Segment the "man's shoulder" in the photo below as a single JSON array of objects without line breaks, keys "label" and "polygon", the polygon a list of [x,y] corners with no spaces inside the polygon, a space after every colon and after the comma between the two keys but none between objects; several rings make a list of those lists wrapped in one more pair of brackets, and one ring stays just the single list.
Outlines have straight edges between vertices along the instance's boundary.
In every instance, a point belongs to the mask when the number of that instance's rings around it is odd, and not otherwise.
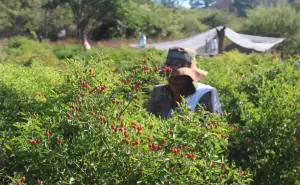
[{"label": "man's shoulder", "polygon": [[153,96],[157,96],[161,94],[165,94],[170,92],[170,89],[168,85],[160,84],[159,85],[155,85],[152,91],[152,96],[155,95]]},{"label": "man's shoulder", "polygon": [[171,92],[168,85],[156,85],[153,89],[149,102],[148,109],[148,111],[154,114],[155,115],[159,115],[164,118],[168,115],[167,114],[171,107]]},{"label": "man's shoulder", "polygon": [[205,84],[197,82],[198,83],[194,83],[194,85],[196,89],[196,91],[199,91],[207,89],[208,90],[216,90],[216,88],[210,85]]}]

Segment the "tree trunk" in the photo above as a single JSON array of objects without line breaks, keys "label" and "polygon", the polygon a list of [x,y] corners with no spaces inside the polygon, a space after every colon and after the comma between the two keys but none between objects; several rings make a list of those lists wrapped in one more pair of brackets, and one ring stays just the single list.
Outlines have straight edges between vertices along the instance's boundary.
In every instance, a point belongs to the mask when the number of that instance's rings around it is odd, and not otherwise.
[{"label": "tree trunk", "polygon": [[82,30],[81,26],[80,21],[79,19],[76,20],[77,34],[77,38],[80,39],[82,38]]},{"label": "tree trunk", "polygon": [[88,19],[82,20],[81,21],[77,19],[76,21],[77,31],[77,35],[78,39],[83,40],[85,35],[87,34],[85,32],[88,25],[89,21]]}]

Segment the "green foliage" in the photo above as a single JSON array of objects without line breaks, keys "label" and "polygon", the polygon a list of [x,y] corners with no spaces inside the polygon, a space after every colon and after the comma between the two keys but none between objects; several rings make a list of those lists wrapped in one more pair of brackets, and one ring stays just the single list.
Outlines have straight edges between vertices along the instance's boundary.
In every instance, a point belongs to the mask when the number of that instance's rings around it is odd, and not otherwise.
[{"label": "green foliage", "polygon": [[233,1],[233,6],[237,15],[241,16],[245,16],[246,14],[246,10],[252,8],[253,8],[254,4],[253,6],[253,2],[246,0],[238,0]]},{"label": "green foliage", "polygon": [[71,46],[59,45],[61,46],[56,46],[53,51],[55,55],[56,55],[58,59],[62,60],[63,59],[67,59],[72,58],[77,55],[79,55],[79,53],[83,53],[84,49],[82,46],[73,45]]},{"label": "green foliage", "polygon": [[47,100],[52,92],[52,90],[61,85],[63,81],[60,74],[51,68],[47,68],[39,63],[34,61],[31,67],[32,68],[24,67],[12,63],[6,64],[1,64],[0,67],[1,74],[0,77],[1,81],[0,88],[0,97],[1,95],[0,109],[1,121],[5,121],[6,124],[0,124],[1,130],[11,129],[12,123],[19,121],[24,121],[26,118],[25,114],[30,111],[32,115],[38,112],[42,113],[46,110],[49,105],[50,101]]},{"label": "green foliage", "polygon": [[[86,34],[91,34],[96,40],[111,38],[128,37],[126,38],[138,37],[142,34],[146,34],[149,38],[156,37],[160,37],[176,39],[193,35],[219,25],[224,25],[238,31],[255,35],[269,36],[294,37],[299,33],[299,14],[296,9],[299,3],[298,1],[277,0],[272,2],[268,1],[235,1],[225,4],[230,7],[231,12],[227,12],[216,9],[194,9],[166,8],[169,7],[178,7],[181,1],[165,1],[157,3],[150,0],[130,0],[126,1],[116,0],[85,0],[81,1],[73,0],[61,0],[45,1],[31,0],[27,1],[5,0],[0,0],[0,16],[1,30],[8,29],[18,33],[22,33],[28,29],[33,33],[36,31],[43,32],[45,36],[53,34],[57,28],[73,25],[77,27],[76,31],[78,36],[82,36]],[[215,1],[189,1],[194,7],[203,5],[207,7]],[[168,6],[163,6],[158,3],[166,4]],[[257,7],[261,5],[265,7]]]},{"label": "green foliage", "polygon": [[15,30],[24,31],[27,29],[34,29],[38,28],[41,23],[42,23],[43,13],[41,10],[42,1],[38,0],[29,0],[25,2],[13,0],[1,0],[0,3],[0,22],[5,24],[3,26],[1,23],[1,27],[0,29],[3,29],[7,27],[11,27],[13,26]]},{"label": "green foliage", "polygon": [[176,8],[181,6],[182,2],[183,1],[177,0],[153,0],[156,1],[158,3],[162,4],[162,5],[167,7],[170,8]]},{"label": "green foliage", "polygon": [[201,21],[200,23],[196,17],[188,17],[184,19],[183,24],[184,24],[182,28],[182,32],[185,33],[189,33],[191,35],[196,35],[206,30],[208,30],[209,26],[206,25],[201,23]]},{"label": "green foliage", "polygon": [[[247,170],[243,171],[227,160],[228,135],[234,131],[233,127],[224,122],[224,118],[204,113],[195,114],[188,111],[188,107],[181,105],[182,115],[174,114],[173,118],[167,121],[160,120],[148,114],[143,106],[143,94],[147,91],[147,87],[152,85],[160,78],[157,69],[152,64],[153,57],[146,58],[134,67],[135,71],[131,72],[116,73],[116,69],[112,60],[100,55],[87,61],[66,60],[66,70],[59,75],[64,79],[60,87],[56,87],[54,92],[59,95],[53,97],[57,103],[53,106],[50,114],[48,109],[32,115],[29,108],[27,114],[26,121],[11,124],[8,129],[1,133],[1,142],[4,141],[5,161],[17,161],[3,170],[3,183],[20,183],[22,175],[26,177],[26,183],[34,183],[38,179],[45,184],[52,184],[61,183],[65,184],[74,183],[88,184],[92,183],[101,184],[167,184],[171,183],[182,184],[192,183],[247,184],[251,182],[251,172]],[[200,118],[205,122],[199,125]],[[38,70],[33,66],[30,70]],[[49,83],[48,88],[53,88]],[[8,82],[13,80],[7,78]],[[51,95],[52,91],[46,94]]]},{"label": "green foliage", "polygon": [[224,110],[229,113],[229,117],[230,122],[238,123],[242,126],[238,129],[237,135],[233,135],[231,145],[229,148],[231,154],[230,158],[244,167],[255,170],[254,184],[297,184],[299,177],[298,169],[300,165],[298,162],[300,149],[298,134],[299,130],[299,92],[299,58],[290,59],[283,62],[277,57],[270,55],[263,56],[253,55],[246,57],[237,53],[230,53],[216,59],[208,61],[200,61],[200,66],[206,70],[210,71],[209,77],[204,82],[218,86]]},{"label": "green foliage", "polygon": [[[70,0],[66,1],[57,0],[44,4],[41,1],[33,6],[29,5],[25,5],[33,9],[28,8],[23,10],[20,5],[14,6],[13,1],[9,1],[13,4],[3,5],[2,21],[9,25],[15,25],[19,25],[16,21],[18,16],[21,16],[21,25],[27,25],[20,30],[24,30],[28,29],[33,30],[39,29],[45,33],[49,33],[53,30],[64,25],[76,24],[78,35],[86,34],[91,30],[97,35],[105,35],[96,39],[122,37],[138,37],[143,33],[150,37],[161,37],[180,38],[198,33],[204,31],[213,26],[226,25],[234,28],[241,27],[237,22],[237,18],[230,14],[211,10],[207,11],[173,9],[160,6],[149,1],[141,2],[132,0],[127,2],[118,0],[110,1],[104,0],[95,2],[87,1],[76,1]],[[217,14],[213,21],[204,21],[205,17],[213,16]],[[28,11],[36,12],[36,14],[29,13]],[[15,26],[14,29],[18,29],[18,26]],[[41,8],[42,4],[44,9]]]},{"label": "green foliage", "polygon": [[22,37],[14,37],[8,41],[8,47],[7,56],[4,61],[5,62],[12,63],[10,62],[16,63],[22,65],[29,66],[31,65],[33,61],[38,61],[42,64],[46,65],[47,66],[57,67],[58,68],[63,67],[63,65],[57,58],[54,54],[53,54],[51,45],[50,45],[46,43],[39,43],[35,41],[27,39],[28,38]]},{"label": "green foliage", "polygon": [[198,17],[199,19],[202,23],[211,27],[216,27],[222,25],[223,25],[235,30],[235,31],[239,31],[242,28],[244,19],[236,16],[236,15],[231,13],[227,13],[223,11],[219,10],[215,10],[205,9],[206,10],[201,10]]},{"label": "green foliage", "polygon": [[282,47],[284,49],[284,53],[289,56],[298,55],[299,55],[300,44],[300,40],[299,33],[298,35],[288,38],[287,38],[277,47]]},{"label": "green foliage", "polygon": [[[299,42],[298,39],[300,25],[299,21],[300,15],[294,8],[288,6],[284,7],[279,6],[272,8],[266,8],[260,7],[253,9],[247,11],[247,17],[243,31],[246,33],[256,35],[266,36],[281,37],[285,37],[285,41],[277,47],[284,48],[285,53],[289,55],[294,55],[298,53]],[[261,19],[262,16],[265,19]]]},{"label": "green foliage", "polygon": [[5,38],[4,40],[0,40],[0,62],[1,62],[6,58],[7,54],[7,46],[8,42]]},{"label": "green foliage", "polygon": [[126,47],[122,47],[115,53],[115,49],[103,48],[105,47],[94,48],[91,50],[87,51],[82,47],[78,45],[67,46],[61,45],[55,47],[53,51],[56,56],[61,60],[69,59],[84,60],[84,61],[96,57],[100,54],[105,59],[113,61],[114,66],[118,72],[122,72],[127,70],[131,70],[134,66],[143,61],[143,59],[149,57],[147,56],[153,57],[152,63],[153,65],[158,64],[162,64],[164,61],[160,55],[166,56],[163,52],[152,49],[147,50],[138,52],[135,49]]},{"label": "green foliage", "polygon": [[9,16],[10,11],[5,11],[3,10],[8,9],[7,5],[6,5],[2,3],[0,5],[1,14],[0,15],[0,22],[2,26],[2,29],[9,27],[12,25],[10,18],[10,14]]},{"label": "green foliage", "polygon": [[[266,36],[281,37],[290,37],[294,35],[299,32],[300,25],[299,21],[300,15],[296,10],[290,7],[281,7],[269,8],[257,7],[259,8],[252,9],[247,11],[247,16],[248,18],[246,22],[244,30],[249,33],[256,35]],[[265,17],[262,20],[261,17]]]},{"label": "green foliage", "polygon": [[[109,17],[108,16],[104,24],[108,26],[109,33],[107,33],[109,38],[122,37],[131,37],[140,35],[141,33],[145,33],[150,35],[154,35],[158,34],[156,29],[155,27],[155,23],[153,23],[151,19],[152,14],[150,8],[149,10],[150,5],[147,5],[143,6],[133,2],[129,1],[130,2],[120,2],[113,5],[111,7],[115,7],[113,11]],[[152,24],[154,25],[149,25]]]},{"label": "green foliage", "polygon": [[[22,175],[26,177],[26,183],[33,185],[38,178],[44,184],[92,184],[190,184],[240,184],[299,184],[300,154],[299,136],[300,58],[296,57],[283,61],[276,55],[267,54],[263,55],[254,54],[246,56],[237,52],[226,53],[222,56],[211,58],[197,58],[198,66],[203,69],[209,71],[209,76],[202,82],[216,87],[219,93],[224,115],[214,115],[204,112],[191,113],[183,102],[171,119],[164,121],[154,117],[146,111],[149,95],[154,85],[160,82],[164,82],[165,78],[159,76],[158,70],[165,59],[167,53],[151,49],[152,50],[136,51],[128,48],[114,49],[100,48],[91,52],[89,57],[76,46],[71,48],[56,46],[54,50],[57,56],[63,59],[65,67],[60,71],[45,67],[38,61],[32,63],[31,68],[10,63],[0,64],[1,94],[0,115],[0,144],[2,148],[0,167],[4,159],[5,167],[0,170],[0,184],[20,183]],[[19,39],[9,43],[9,48],[23,48],[28,40]]]},{"label": "green foliage", "polygon": [[43,22],[39,27],[44,33],[48,33],[54,30],[56,29],[54,28],[62,28],[63,26],[74,25],[74,19],[71,8],[67,5],[66,4],[62,4],[58,6],[57,5],[56,9],[42,9],[40,10],[44,12],[43,17]]},{"label": "green foliage", "polygon": [[80,1],[74,0],[55,0],[53,1],[49,1],[42,7],[47,8],[54,9],[58,7],[59,6],[68,5],[72,11],[74,20],[75,24],[76,22],[77,29],[77,33],[79,37],[79,38],[83,38],[83,36],[87,34],[87,29],[92,20],[96,20],[99,22],[104,20],[108,22],[112,19],[117,22],[116,16],[115,18],[118,9],[124,4],[124,2],[120,0],[84,0]]},{"label": "green foliage", "polygon": [[175,14],[172,10],[168,9],[157,9],[156,11],[152,13],[149,23],[152,24],[154,23],[154,26],[159,34],[159,36],[164,37],[169,37],[174,38],[182,36],[182,33],[180,32],[180,28],[182,28],[183,24],[183,15],[177,14]]}]

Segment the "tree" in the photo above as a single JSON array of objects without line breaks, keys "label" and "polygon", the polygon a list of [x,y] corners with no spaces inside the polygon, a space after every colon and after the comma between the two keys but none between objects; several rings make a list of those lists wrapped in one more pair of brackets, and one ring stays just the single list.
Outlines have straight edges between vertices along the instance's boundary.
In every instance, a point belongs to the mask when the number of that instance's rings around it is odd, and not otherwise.
[{"label": "tree", "polygon": [[240,16],[246,16],[246,9],[249,9],[254,7],[254,5],[252,1],[250,0],[233,0],[233,11],[234,11]]},{"label": "tree", "polygon": [[245,23],[244,30],[245,28],[246,33],[256,35],[266,36],[281,37],[291,37],[296,35],[300,30],[300,25],[299,18],[300,20],[300,15],[294,8],[286,6],[287,7],[283,7],[277,6],[279,7],[269,8],[258,7],[254,9],[247,10],[247,15],[248,19]]},{"label": "tree", "polygon": [[291,5],[297,9],[299,12],[300,8],[300,0],[293,0],[291,3]]},{"label": "tree", "polygon": [[253,3],[254,4],[257,6],[271,7],[282,6],[286,6],[295,4],[298,1],[299,3],[299,0],[255,0]]},{"label": "tree", "polygon": [[70,6],[74,17],[77,28],[77,34],[79,38],[83,39],[84,35],[86,35],[86,31],[89,24],[92,19],[96,17],[101,17],[108,13],[111,9],[114,3],[118,2],[120,0],[51,0],[53,1],[49,1],[42,7],[47,8],[49,8],[54,9],[60,5],[62,4],[66,4]]},{"label": "tree", "polygon": [[216,0],[190,0],[190,1],[189,3],[192,9],[197,8],[207,8],[212,4],[216,2]]},{"label": "tree", "polygon": [[11,0],[0,0],[0,30],[7,28],[12,28],[15,30],[19,31],[23,31],[27,29],[35,29],[39,27],[43,19],[43,13],[41,9],[42,4],[42,0],[29,0],[25,1]]},{"label": "tree", "polygon": [[137,4],[153,4],[154,3],[153,0],[133,0],[131,1]]}]

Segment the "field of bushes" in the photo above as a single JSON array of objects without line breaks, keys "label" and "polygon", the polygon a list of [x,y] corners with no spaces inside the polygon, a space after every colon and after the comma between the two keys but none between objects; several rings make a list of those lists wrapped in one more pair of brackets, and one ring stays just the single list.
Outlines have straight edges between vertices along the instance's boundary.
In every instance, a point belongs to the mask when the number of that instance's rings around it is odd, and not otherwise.
[{"label": "field of bushes", "polygon": [[8,41],[6,48],[2,49],[0,71],[0,184],[20,184],[69,185],[73,184],[130,185],[136,184],[163,185],[209,184],[214,185],[228,184],[279,185],[300,185],[300,56],[294,56],[282,61],[278,55],[264,54],[245,55],[235,51],[213,58],[197,58],[199,67],[209,72],[208,77],[201,82],[216,87],[219,93],[224,113],[220,115],[213,115],[207,112],[191,113],[183,102],[179,107],[182,111],[166,121],[155,117],[146,111],[150,93],[155,84],[165,83],[164,77],[159,76],[158,70],[165,60],[166,53],[152,49],[139,51],[123,47],[119,49],[112,49],[101,47],[86,52],[79,46],[55,46],[45,43],[41,44],[21,37],[16,37]]}]

